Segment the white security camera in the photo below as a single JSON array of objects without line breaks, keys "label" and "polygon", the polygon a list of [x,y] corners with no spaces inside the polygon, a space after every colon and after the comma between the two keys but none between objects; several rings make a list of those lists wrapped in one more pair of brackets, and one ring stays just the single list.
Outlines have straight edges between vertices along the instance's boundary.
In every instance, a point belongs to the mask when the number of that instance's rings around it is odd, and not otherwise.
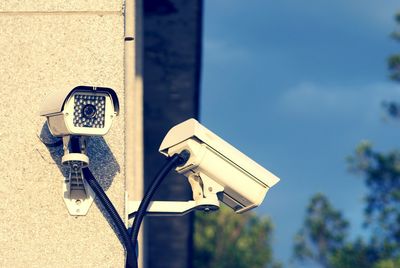
[{"label": "white security camera", "polygon": [[51,94],[45,99],[39,115],[47,117],[47,124],[52,135],[58,137],[62,137],[63,143],[64,154],[61,159],[62,165],[70,167],[68,179],[63,180],[63,197],[69,212],[72,215],[86,215],[95,197],[95,195],[82,175],[82,168],[89,166],[89,158],[86,154],[87,148],[87,140],[88,136],[103,136],[108,132],[112,124],[113,118],[119,114],[119,105],[118,98],[114,90],[110,88],[86,86],[78,86],[74,88],[60,89]]},{"label": "white security camera", "polygon": [[201,180],[203,192],[194,193],[194,198],[196,194],[206,198],[214,196],[238,213],[246,211],[259,206],[262,202],[269,188],[275,185],[280,179],[226,142],[206,128],[194,119],[190,119],[177,125],[170,130],[165,137],[159,149],[161,153],[171,156],[184,150],[189,151],[190,157],[186,164],[177,168],[176,171],[188,177],[191,184],[197,180]]},{"label": "white security camera", "polygon": [[[259,206],[262,202],[268,190],[277,183],[280,179],[207,129],[194,119],[190,119],[173,127],[167,134],[161,144],[159,150],[163,154],[170,157],[174,155],[185,155],[189,157],[184,164],[177,167],[176,171],[187,177],[193,193],[193,200],[185,201],[151,201],[146,214],[155,216],[160,215],[183,215],[193,210],[200,210],[209,211],[218,209],[221,201],[238,213],[244,212]],[[141,201],[128,201],[128,209],[129,217],[135,216],[138,211]]]},{"label": "white security camera", "polygon": [[110,88],[83,86],[79,86],[72,89],[58,90],[48,96],[45,100],[40,113],[41,116],[46,116],[49,128],[52,135],[59,137],[71,135],[86,136],[101,136],[106,134],[110,128],[114,117],[119,114],[119,104],[117,96],[114,90]]}]

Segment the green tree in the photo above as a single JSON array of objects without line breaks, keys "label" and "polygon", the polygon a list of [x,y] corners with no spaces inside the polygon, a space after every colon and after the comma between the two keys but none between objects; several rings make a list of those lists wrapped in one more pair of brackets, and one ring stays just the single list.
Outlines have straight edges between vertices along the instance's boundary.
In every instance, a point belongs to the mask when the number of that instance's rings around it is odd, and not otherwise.
[{"label": "green tree", "polygon": [[[391,56],[390,56],[388,60],[388,65],[390,73],[390,78],[396,81],[400,82],[400,54],[395,54]],[[400,31],[398,30],[394,32],[393,31],[392,36],[395,40],[400,41]],[[400,25],[400,13],[398,13],[395,17],[396,22]]]},{"label": "green tree", "polygon": [[[400,82],[400,53],[396,53],[398,54],[394,54],[389,57],[387,62],[390,75],[391,79],[396,82]],[[396,118],[400,117],[400,106],[398,102],[392,100],[390,101],[386,101],[382,104],[387,111],[389,115],[395,118]],[[397,41],[400,41],[400,30],[399,30],[392,32],[392,38]],[[400,13],[398,13],[395,17],[395,19],[399,27],[400,27]]]},{"label": "green tree", "polygon": [[397,259],[386,259],[379,261],[375,266],[374,264],[373,268],[396,268],[400,267],[400,258],[395,258]]},{"label": "green tree", "polygon": [[[400,268],[400,151],[396,150],[385,153],[379,152],[373,149],[370,143],[364,142],[356,149],[355,154],[348,159],[351,171],[361,174],[367,189],[365,200],[365,227],[371,232],[371,236],[367,243],[360,239],[345,243],[347,222],[341,218],[341,214],[337,211],[332,209],[325,197],[321,195],[314,196],[311,200],[303,227],[296,237],[294,251],[296,260],[312,260],[328,268],[348,268],[352,267],[373,268]],[[388,66],[392,80],[400,83],[400,54],[394,54],[388,60]],[[400,106],[395,100],[383,103],[389,115],[395,118],[400,118]],[[391,34],[394,39],[400,41],[400,30]],[[342,228],[333,228],[332,222],[337,221]],[[396,21],[400,26],[400,12],[396,17]],[[333,241],[332,246],[327,246],[326,241]],[[317,206],[318,202],[324,205]]]},{"label": "green tree", "polygon": [[[385,153],[378,152],[372,148],[371,144],[367,143],[362,143],[356,150],[355,154],[349,159],[351,170],[361,173],[368,191],[365,200],[365,226],[372,232],[372,237],[369,243],[370,248],[374,248],[377,254],[377,263],[374,267],[390,267],[391,263],[396,264],[400,255],[400,152],[396,150]],[[388,58],[388,68],[390,73],[390,77],[393,81],[400,82],[400,54],[394,54]],[[392,101],[383,103],[389,115],[395,118],[400,118],[400,106],[398,102]],[[395,40],[400,41],[400,31],[397,30],[391,34]],[[400,25],[400,12],[394,17],[399,27]]]},{"label": "green tree", "polygon": [[361,173],[364,179],[368,191],[365,200],[366,205],[365,210],[366,222],[365,220],[366,227],[370,228],[372,235],[371,243],[377,248],[379,248],[380,257],[384,258],[398,256],[400,252],[400,152],[396,150],[386,153],[381,153],[374,150],[370,144],[365,142],[358,147],[354,156],[349,159],[352,170]]},{"label": "green tree", "polygon": [[349,224],[338,210],[334,209],[327,198],[323,194],[319,193],[312,197],[306,211],[306,215],[302,229],[297,234],[295,238],[294,249],[294,259],[298,261],[305,262],[310,261],[318,263],[324,267],[334,267],[332,264],[332,258],[339,250],[343,248],[347,234]]},{"label": "green tree", "polygon": [[377,259],[376,249],[370,246],[372,245],[366,243],[360,239],[355,240],[357,241],[347,243],[333,254],[330,260],[331,267],[340,268],[372,268]]},{"label": "green tree", "polygon": [[271,221],[267,218],[258,216],[253,212],[249,212],[239,215],[232,213],[231,209],[222,205],[219,211],[211,213],[206,213],[196,212],[195,233],[194,267],[199,268],[207,267],[230,268],[248,268],[281,267],[273,260],[271,243],[272,229]]}]

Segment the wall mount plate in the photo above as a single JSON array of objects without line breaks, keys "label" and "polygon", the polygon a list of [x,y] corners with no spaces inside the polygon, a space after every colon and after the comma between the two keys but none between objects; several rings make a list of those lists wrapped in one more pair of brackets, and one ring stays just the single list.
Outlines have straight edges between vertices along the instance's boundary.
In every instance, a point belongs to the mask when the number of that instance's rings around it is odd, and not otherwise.
[{"label": "wall mount plate", "polygon": [[75,169],[71,168],[69,177],[64,180],[62,188],[63,190],[63,198],[68,210],[69,214],[72,216],[85,216],[88,212],[95,198],[95,194],[91,188],[83,177],[81,168]]}]

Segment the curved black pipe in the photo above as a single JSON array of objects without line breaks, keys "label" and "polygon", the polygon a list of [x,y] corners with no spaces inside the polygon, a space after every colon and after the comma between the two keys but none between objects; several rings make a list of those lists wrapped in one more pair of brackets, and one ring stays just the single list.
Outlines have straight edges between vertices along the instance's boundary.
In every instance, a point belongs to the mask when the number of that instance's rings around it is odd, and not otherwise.
[{"label": "curved black pipe", "polygon": [[[137,248],[137,239],[141,224],[146,213],[151,200],[154,194],[161,183],[166,176],[170,171],[178,166],[182,165],[187,162],[191,154],[185,150],[179,154],[175,154],[169,158],[167,163],[163,166],[151,184],[149,188],[144,196],[136,213],[130,234],[132,243],[133,244],[133,248]],[[137,257],[134,268],[138,268]]]},{"label": "curved black pipe", "polygon": [[127,230],[121,218],[112,203],[107,196],[100,185],[95,178],[89,168],[85,167],[86,168],[82,168],[82,172],[85,179],[109,215],[118,231],[120,235],[127,252],[127,267],[133,268],[136,262],[135,253],[134,247],[131,241]]},{"label": "curved black pipe", "polygon": [[[126,267],[133,268],[137,262],[136,259],[136,252],[134,248],[128,232],[121,218],[110,200],[88,167],[82,168],[83,176],[93,191],[96,195],[96,196],[107,212],[118,231],[120,235],[124,245],[127,252],[127,260]],[[71,137],[70,144],[72,153],[81,153],[79,137]]]}]

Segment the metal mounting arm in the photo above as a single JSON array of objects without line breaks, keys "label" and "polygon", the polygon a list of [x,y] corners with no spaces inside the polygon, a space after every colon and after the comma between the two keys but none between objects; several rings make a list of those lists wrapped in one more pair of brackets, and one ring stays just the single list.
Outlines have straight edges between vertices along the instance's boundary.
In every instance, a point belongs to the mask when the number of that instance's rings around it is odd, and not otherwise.
[{"label": "metal mounting arm", "polygon": [[[223,187],[216,183],[205,175],[200,173],[198,174],[193,174],[188,177],[189,182],[192,189],[193,196],[193,200],[185,201],[154,201],[150,203],[147,213],[150,216],[179,216],[184,215],[194,210],[213,211],[219,209],[220,203],[216,194],[223,191]],[[139,201],[128,201],[128,210],[129,218],[134,217],[138,209],[141,202]]]},{"label": "metal mounting arm", "polygon": [[88,166],[89,162],[89,158],[86,154],[86,137],[72,137],[80,140],[79,141],[80,149],[81,153],[71,153],[70,148],[71,136],[63,136],[64,150],[64,154],[62,158],[62,165],[69,167],[69,174],[68,178],[64,178],[63,185],[63,198],[68,210],[69,214],[75,216],[82,216],[86,215],[94,200],[95,194],[90,187],[84,178],[82,172],[82,168]]}]

